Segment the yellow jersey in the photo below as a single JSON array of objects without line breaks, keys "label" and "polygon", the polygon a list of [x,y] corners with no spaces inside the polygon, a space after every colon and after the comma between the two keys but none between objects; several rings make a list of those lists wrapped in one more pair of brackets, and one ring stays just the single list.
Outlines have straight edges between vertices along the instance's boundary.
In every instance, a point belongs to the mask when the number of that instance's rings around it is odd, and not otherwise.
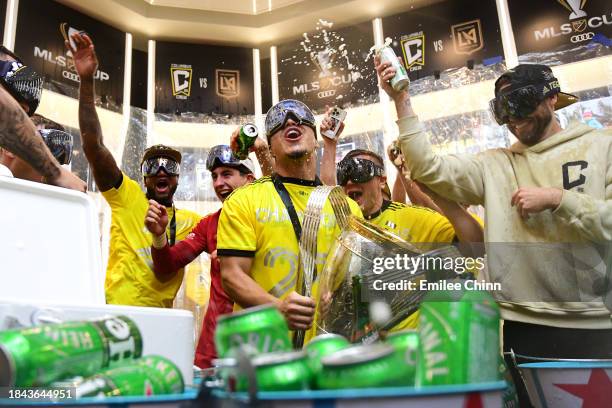
[{"label": "yellow jersey", "polygon": [[[277,298],[282,299],[295,290],[299,264],[299,246],[287,210],[274,185],[271,177],[263,177],[250,184],[236,190],[225,200],[219,222],[217,240],[217,256],[240,256],[253,258],[250,275],[263,289]],[[340,232],[331,204],[327,201],[323,208],[317,239],[317,253],[316,260],[317,280],[321,273],[331,247]],[[301,223],[310,194],[320,182],[310,181],[278,176],[287,190]],[[352,215],[362,217],[360,208],[353,200],[347,198]],[[316,289],[318,285],[314,282],[312,295],[316,300]],[[307,340],[312,334],[312,329],[307,336]],[[240,308],[235,304],[235,310]]]},{"label": "yellow jersey", "polygon": [[[411,243],[418,244],[441,243],[451,243],[456,240],[455,230],[447,218],[435,211],[427,208],[409,205],[385,200],[380,210],[370,215],[365,217],[365,219],[381,228],[390,232]],[[407,329],[416,328],[418,324],[418,320],[419,312],[417,311],[389,330],[393,332]]]},{"label": "yellow jersey", "polygon": [[[171,280],[163,282],[159,281],[154,274],[151,253],[152,235],[146,228],[144,224],[145,216],[148,209],[148,200],[138,184],[123,173],[123,179],[119,188],[112,188],[102,193],[112,210],[109,256],[105,283],[106,299],[108,304],[157,307],[171,307],[175,296],[182,282],[184,271],[182,268]],[[192,211],[177,208],[176,213],[176,241],[184,239],[199,221],[201,217]],[[174,215],[174,209],[168,206],[167,210],[170,221]]]}]

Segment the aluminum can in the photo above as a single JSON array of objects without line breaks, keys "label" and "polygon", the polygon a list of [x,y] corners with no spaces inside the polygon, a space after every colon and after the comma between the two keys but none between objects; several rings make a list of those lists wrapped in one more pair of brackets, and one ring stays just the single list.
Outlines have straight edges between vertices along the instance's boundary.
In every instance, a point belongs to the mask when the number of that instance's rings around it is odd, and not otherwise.
[{"label": "aluminum can", "polygon": [[251,123],[247,123],[241,127],[239,134],[238,141],[238,150],[239,151],[235,152],[237,157],[241,160],[244,160],[248,158],[249,150],[255,143],[258,136],[258,130],[256,126]]},{"label": "aluminum can", "polygon": [[314,338],[305,346],[305,350],[308,356],[308,362],[313,375],[313,385],[315,388],[319,386],[316,384],[317,378],[322,369],[321,359],[336,352],[336,351],[344,349],[350,346],[349,341],[341,335],[328,333],[317,336]]},{"label": "aluminum can", "polygon": [[84,380],[76,386],[76,398],[103,396],[144,396],[166,394],[175,394],[184,392],[184,384],[182,376],[176,365],[166,358],[159,356],[148,356],[139,360],[110,369],[106,370]]},{"label": "aluminum can", "polygon": [[277,308],[272,305],[261,305],[219,317],[215,334],[215,345],[220,358],[230,357],[230,351],[245,344],[252,346],[260,353],[264,353],[291,350],[291,343],[287,324],[284,318]]},{"label": "aluminum can", "polygon": [[317,380],[318,386],[322,389],[374,388],[378,387],[397,386],[401,385],[401,377],[404,371],[398,370],[394,349],[391,345],[380,343],[375,344],[353,346],[336,352],[322,359],[322,369]]},{"label": "aluminum can", "polygon": [[419,340],[419,336],[417,330],[404,330],[404,331],[392,333],[388,335],[385,341],[394,347],[398,369],[403,369],[405,372],[405,376],[403,380],[405,386],[414,386],[415,382],[417,365],[417,357]]},{"label": "aluminum can", "polygon": [[396,73],[394,77],[389,81],[393,89],[398,92],[406,89],[410,83],[408,75],[406,70],[398,58],[393,50],[390,46],[384,46],[378,49],[377,53],[380,59],[381,63],[390,62],[392,66],[396,69]]},{"label": "aluminum can", "polygon": [[433,291],[427,294],[421,306],[420,312],[419,329],[420,343],[418,349],[417,360],[422,363],[417,366],[417,386],[454,384],[465,384],[481,382],[495,381],[499,380],[498,367],[500,350],[499,345],[499,328],[500,316],[499,309],[492,296],[483,291],[461,290]]},{"label": "aluminum can", "polygon": [[306,352],[301,351],[292,351],[288,352],[280,352],[261,355],[251,359],[256,371],[257,385],[258,390],[265,391],[288,391],[305,390],[309,388],[312,380],[312,373],[308,364]]},{"label": "aluminum can", "polygon": [[125,316],[116,316],[88,322],[72,322],[39,326],[31,328],[0,332],[0,386],[9,386],[25,387],[46,385],[55,380],[78,376],[89,376],[104,368],[118,364],[125,360],[137,358],[142,355],[142,339],[140,331],[132,320]]}]

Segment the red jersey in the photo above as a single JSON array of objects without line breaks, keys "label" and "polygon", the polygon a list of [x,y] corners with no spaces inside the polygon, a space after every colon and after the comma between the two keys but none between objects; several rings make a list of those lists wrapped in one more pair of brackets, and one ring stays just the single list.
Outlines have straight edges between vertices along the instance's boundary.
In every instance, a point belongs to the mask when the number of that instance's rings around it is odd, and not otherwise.
[{"label": "red jersey", "polygon": [[214,343],[214,334],[218,316],[224,314],[232,312],[233,303],[222,288],[219,261],[216,256],[217,242],[217,228],[221,209],[201,219],[185,239],[171,247],[167,244],[164,248],[158,249],[152,247],[152,255],[155,273],[162,275],[172,274],[192,261],[203,251],[213,255],[211,259],[211,283],[209,304],[203,322],[202,329],[195,355],[195,365],[202,368],[207,368],[211,366],[211,362],[217,355]]}]

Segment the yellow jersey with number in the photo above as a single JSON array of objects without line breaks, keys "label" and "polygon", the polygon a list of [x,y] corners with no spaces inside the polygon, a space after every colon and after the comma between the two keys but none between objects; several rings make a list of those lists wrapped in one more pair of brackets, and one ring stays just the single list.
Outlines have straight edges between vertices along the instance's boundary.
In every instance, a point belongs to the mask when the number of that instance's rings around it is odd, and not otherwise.
[{"label": "yellow jersey with number", "polygon": [[[109,256],[105,283],[106,299],[108,304],[157,307],[171,307],[175,296],[182,282],[184,270],[182,269],[168,281],[162,282],[157,279],[153,272],[153,264],[151,254],[152,235],[146,228],[144,224],[145,216],[148,209],[148,200],[138,184],[123,173],[123,179],[119,188],[112,188],[102,193],[112,210]],[[184,239],[199,221],[201,217],[192,211],[181,209],[176,209],[176,241]],[[174,216],[174,211],[171,206],[167,208],[169,220]]]},{"label": "yellow jersey with number", "polygon": [[[283,299],[296,288],[299,263],[299,251],[298,242],[287,210],[270,177],[264,177],[250,184],[235,190],[224,203],[219,222],[217,240],[217,256],[237,256],[254,258],[249,275],[266,291],[277,298]],[[316,271],[319,278],[332,245],[341,231],[337,223],[331,204],[327,201],[323,208],[317,239]],[[309,196],[318,183],[294,178],[278,177],[288,192],[301,224]],[[347,198],[351,213],[362,218],[361,211],[354,201]],[[311,296],[316,299],[316,282]],[[312,329],[305,339],[309,340],[313,333]],[[240,308],[235,304],[235,310]]]},{"label": "yellow jersey with number", "polygon": [[[407,205],[402,203],[387,201],[385,200],[380,210],[373,214],[364,218],[373,224],[398,236],[408,242],[416,244],[451,243],[456,239],[455,230],[446,217],[433,210],[422,207]],[[389,330],[393,332],[407,329],[416,328],[418,324],[418,320],[419,312],[417,311]]]}]

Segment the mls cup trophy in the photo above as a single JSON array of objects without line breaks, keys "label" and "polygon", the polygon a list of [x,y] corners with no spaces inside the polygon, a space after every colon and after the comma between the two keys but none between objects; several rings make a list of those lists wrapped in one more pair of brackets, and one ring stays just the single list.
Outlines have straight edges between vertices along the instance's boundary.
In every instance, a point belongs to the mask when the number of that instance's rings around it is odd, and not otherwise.
[{"label": "mls cup trophy", "polygon": [[569,17],[571,20],[587,16],[587,13],[582,9],[586,3],[586,0],[558,0],[560,4],[561,4],[571,12]]}]

